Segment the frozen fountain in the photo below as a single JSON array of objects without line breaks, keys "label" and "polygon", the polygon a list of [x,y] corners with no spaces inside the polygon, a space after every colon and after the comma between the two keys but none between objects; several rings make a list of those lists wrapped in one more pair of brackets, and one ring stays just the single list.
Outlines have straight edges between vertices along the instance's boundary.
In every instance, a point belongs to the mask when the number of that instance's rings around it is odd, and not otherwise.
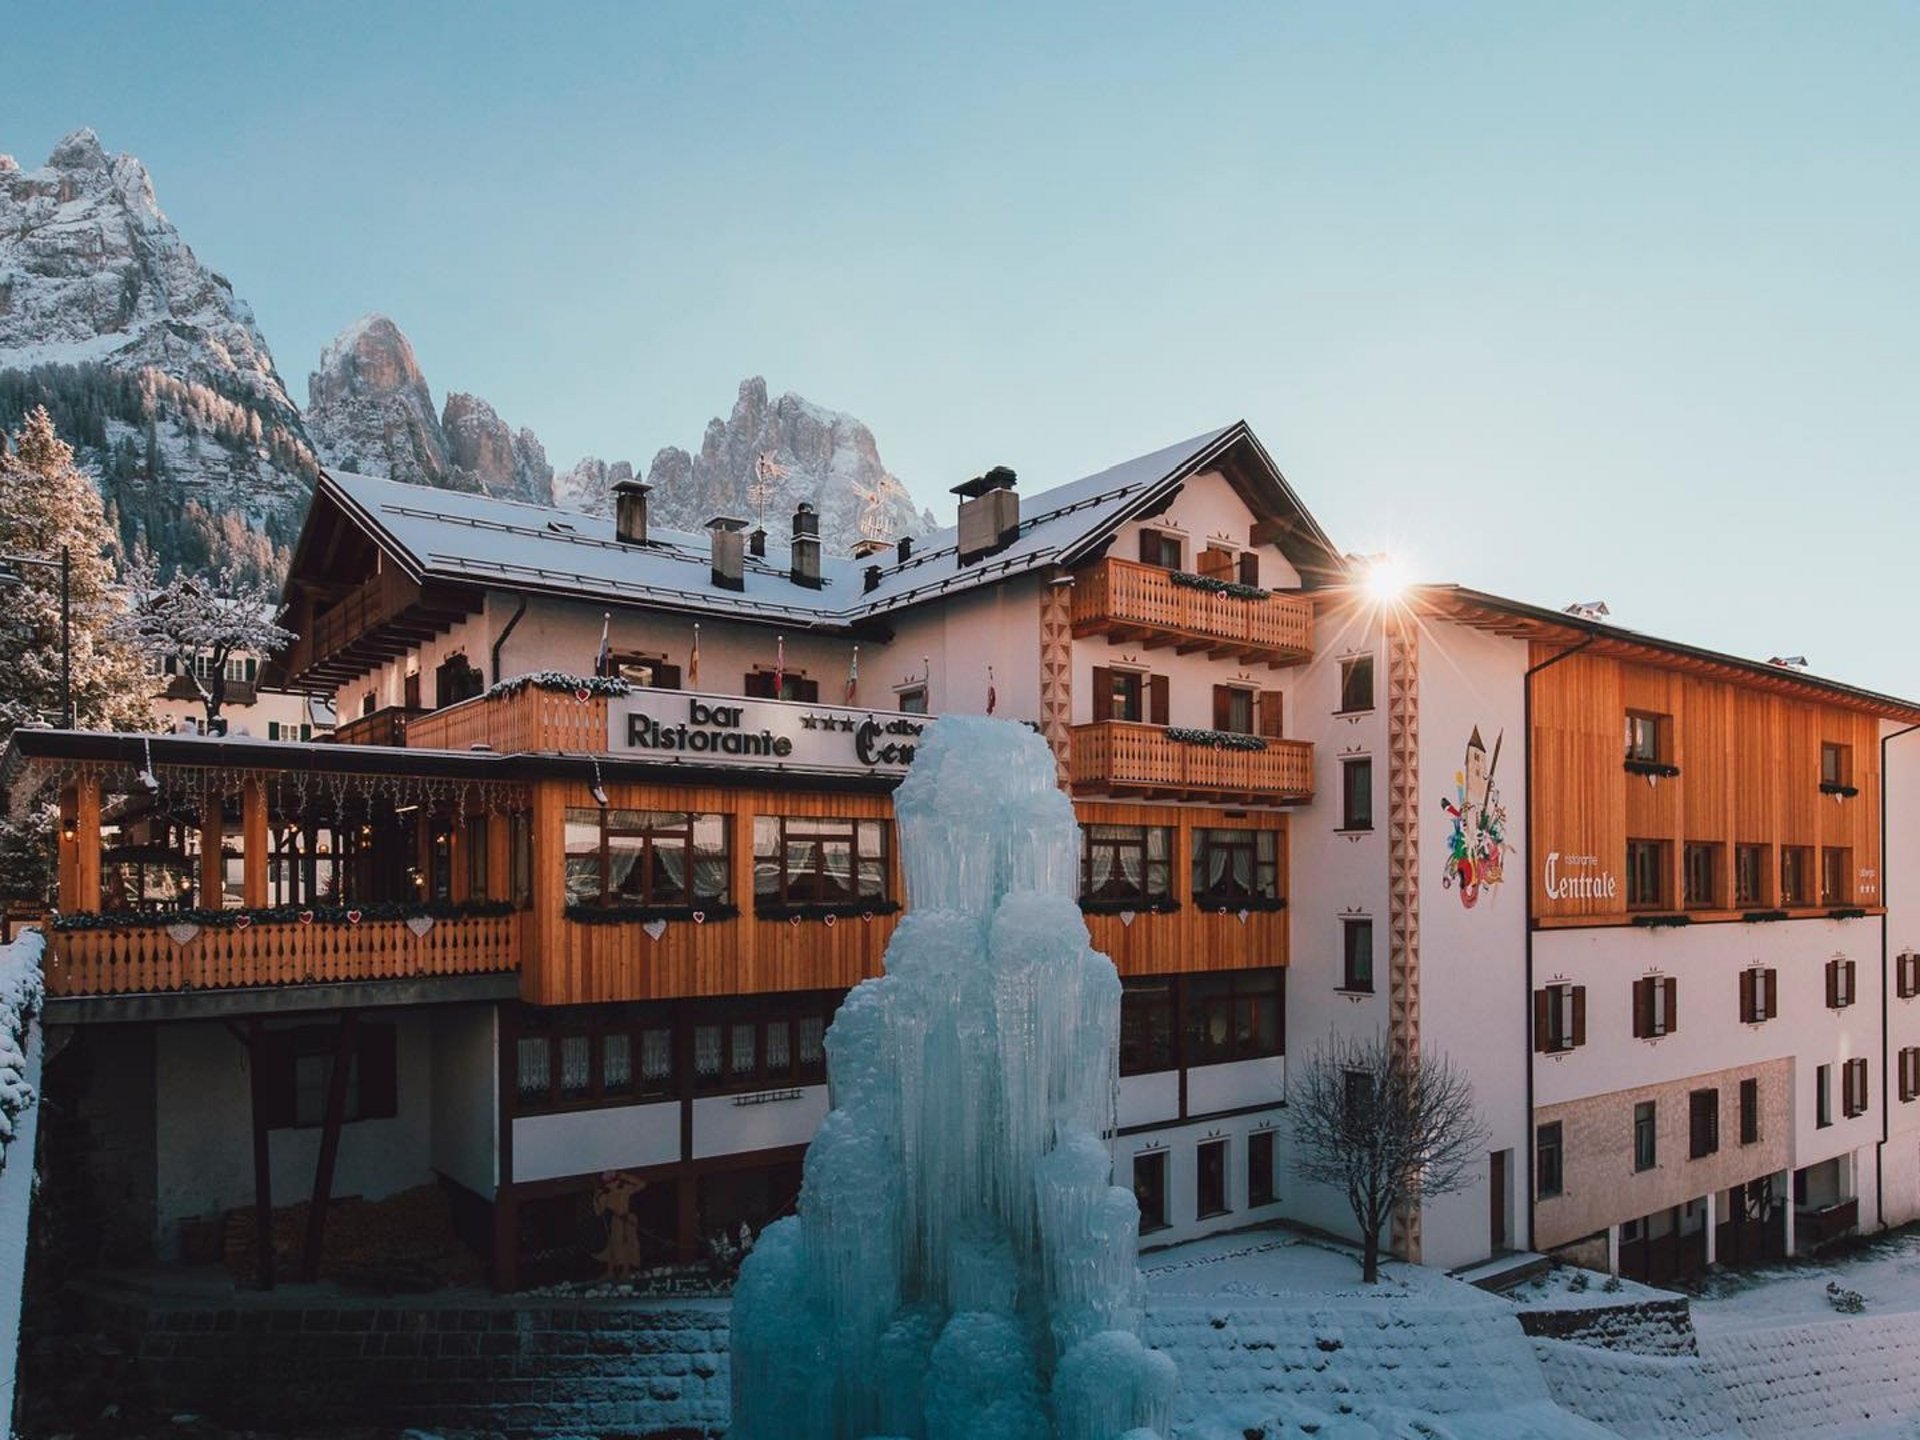
[{"label": "frozen fountain", "polygon": [[1054,757],[1039,735],[1010,722],[952,716],[932,724],[895,801],[910,906],[885,953],[886,973],[849,994],[827,1036],[833,1106],[808,1152],[798,1214],[767,1227],[740,1273],[732,1314],[732,1440],[1152,1440],[1166,1431],[1176,1379],[1171,1360],[1140,1345],[1136,1201],[1110,1182],[1121,990],[1112,962],[1092,949],[1075,899],[1079,840],[1072,804],[1056,787]]}]

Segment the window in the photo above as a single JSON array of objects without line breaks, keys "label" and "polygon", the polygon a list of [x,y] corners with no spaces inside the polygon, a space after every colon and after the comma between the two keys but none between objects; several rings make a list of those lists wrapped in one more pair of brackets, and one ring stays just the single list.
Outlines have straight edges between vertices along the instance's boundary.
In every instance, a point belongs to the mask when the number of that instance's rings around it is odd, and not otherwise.
[{"label": "window", "polygon": [[488,896],[489,823],[487,815],[468,816],[464,829],[464,841],[466,872],[466,895],[472,899],[484,899]]},{"label": "window", "polygon": [[1343,1073],[1342,1122],[1346,1130],[1363,1132],[1373,1128],[1374,1078],[1370,1071],[1363,1069],[1349,1069]]},{"label": "window", "polygon": [[682,906],[725,903],[728,899],[729,852],[727,819],[722,815],[595,808],[569,808],[566,812],[566,880],[568,903],[587,905]]},{"label": "window", "polygon": [[1650,1170],[1657,1165],[1657,1105],[1653,1100],[1636,1103],[1634,1113],[1634,1156],[1636,1172]]},{"label": "window", "polygon": [[517,1109],[529,1112],[668,1098],[676,1093],[672,1015],[667,1006],[611,1006],[590,1017],[571,1018],[568,1011],[523,1010],[520,1015],[521,1032],[515,1042]]},{"label": "window", "polygon": [[1133,1162],[1133,1188],[1140,1215],[1140,1234],[1167,1228],[1168,1222],[1166,1200],[1167,1151],[1156,1151],[1135,1154]]},{"label": "window", "polygon": [[897,692],[896,708],[901,712],[915,714],[928,714],[928,693],[925,685],[904,688]]},{"label": "window", "polygon": [[1214,685],[1213,690],[1213,704],[1212,721],[1214,730],[1236,734],[1254,734],[1255,696],[1253,690],[1240,686]]},{"label": "window", "polygon": [[1248,1167],[1247,1184],[1249,1208],[1275,1203],[1277,1196],[1275,1172],[1275,1133],[1271,1130],[1260,1130],[1249,1134],[1247,1144]]},{"label": "window", "polygon": [[1898,1053],[1898,1073],[1899,1097],[1902,1102],[1909,1102],[1920,1096],[1920,1047],[1904,1047]]},{"label": "window", "polygon": [[1228,1142],[1224,1139],[1204,1141],[1197,1146],[1196,1200],[1198,1218],[1203,1219],[1227,1213],[1227,1155]]},{"label": "window", "polygon": [[403,705],[409,709],[422,708],[422,686],[420,673],[417,669],[406,672],[403,682]]},{"label": "window", "polygon": [[1719,1147],[1719,1096],[1717,1087],[1692,1090],[1689,1096],[1689,1154],[1692,1159],[1704,1158],[1717,1152]]},{"label": "window", "polygon": [[1168,676],[1096,666],[1092,673],[1090,716],[1094,722],[1119,721],[1165,725],[1169,723],[1170,685]]},{"label": "window", "polygon": [[784,906],[847,905],[888,902],[890,895],[888,854],[889,823],[878,819],[762,816],[754,820],[755,902],[760,909]]},{"label": "window", "polygon": [[1852,785],[1852,759],[1851,746],[1832,742],[1823,742],[1821,750],[1821,785],[1841,790]]},{"label": "window", "polygon": [[1633,989],[1634,1035],[1638,1038],[1659,1038],[1677,1030],[1677,980],[1670,977],[1651,976],[1635,981]]},{"label": "window", "polygon": [[509,816],[509,855],[511,899],[516,908],[529,909],[532,903],[532,823],[530,813],[516,812]]},{"label": "window", "polygon": [[1831,1064],[1817,1066],[1815,1070],[1816,1106],[1816,1128],[1824,1128],[1830,1126],[1833,1122],[1831,1103]]},{"label": "window", "polygon": [[670,690],[679,690],[683,684],[679,665],[667,662],[664,657],[617,653],[610,656],[610,673],[635,687]]},{"label": "window", "polygon": [[1843,1070],[1843,1113],[1849,1119],[1865,1114],[1869,1107],[1868,1084],[1868,1062],[1864,1057],[1846,1060]]},{"label": "window", "polygon": [[1720,875],[1722,846],[1704,842],[1688,842],[1684,848],[1684,903],[1687,908],[1711,909],[1719,907],[1721,894]]},{"label": "window", "polygon": [[1104,697],[1108,701],[1098,718],[1138,722],[1144,718],[1142,710],[1142,690],[1145,677],[1137,672],[1108,670],[1108,683],[1103,692],[1096,694],[1096,704]]},{"label": "window", "polygon": [[1140,533],[1141,548],[1140,553],[1142,562],[1155,567],[1176,571],[1182,568],[1183,545],[1179,536],[1160,531],[1143,529]]},{"label": "window", "polygon": [[1563,1128],[1561,1121],[1538,1125],[1536,1132],[1536,1164],[1535,1169],[1537,1198],[1543,1199],[1557,1197],[1563,1193],[1564,1177]]},{"label": "window", "polygon": [[1742,844],[1735,847],[1735,905],[1743,907],[1764,907],[1769,901],[1767,882],[1769,870],[1767,845],[1759,844]]},{"label": "window", "polygon": [[1846,906],[1852,903],[1852,853],[1850,849],[1839,847],[1823,847],[1821,851],[1820,892],[1820,904],[1828,906]]},{"label": "window", "polygon": [[456,653],[443,660],[435,670],[435,705],[443,708],[480,695],[485,688],[484,678],[463,653]]},{"label": "window", "polygon": [[1625,757],[1628,761],[1649,764],[1660,764],[1666,762],[1665,743],[1670,717],[1647,712],[1629,711],[1626,717]]},{"label": "window", "polygon": [[1905,999],[1920,995],[1920,952],[1908,951],[1897,954],[1895,958],[1896,993],[1899,998]]},{"label": "window", "polygon": [[1171,898],[1171,855],[1173,830],[1169,827],[1086,824],[1081,826],[1081,900],[1114,905],[1143,905]]},{"label": "window", "polygon": [[1740,1010],[1742,1023],[1752,1024],[1765,1022],[1777,1016],[1777,972],[1774,968],[1750,967],[1740,973]]},{"label": "window", "polygon": [[726,1092],[823,1083],[826,1079],[825,1032],[839,998],[836,992],[819,992],[809,995],[783,995],[759,1001],[732,1001],[722,1005],[700,1004],[691,1013],[692,1084],[697,1092]]},{"label": "window", "polygon": [[1351,992],[1371,993],[1374,988],[1373,959],[1373,925],[1370,917],[1346,917],[1341,920],[1343,959],[1343,974],[1342,989]]},{"label": "window", "polygon": [[1363,831],[1372,829],[1372,769],[1370,757],[1342,759],[1342,830]]},{"label": "window", "polygon": [[1374,656],[1362,655],[1342,660],[1340,667],[1340,713],[1352,713],[1371,711],[1374,707]]},{"label": "window", "polygon": [[1283,1026],[1284,970],[1272,969],[1201,973],[1186,978],[1186,1026],[1184,1063],[1196,1065],[1270,1057],[1284,1054]]},{"label": "window", "polygon": [[1197,828],[1193,833],[1193,859],[1192,890],[1195,904],[1231,906],[1246,901],[1276,902],[1281,898],[1278,877],[1279,832],[1272,830]]},{"label": "window", "polygon": [[1835,956],[1826,963],[1826,1004],[1829,1009],[1844,1009],[1854,1004],[1857,997],[1855,982],[1856,971],[1855,962],[1840,956]]},{"label": "window", "polygon": [[1664,908],[1668,902],[1667,864],[1668,842],[1663,841],[1630,839],[1627,843],[1627,904],[1629,908],[1653,909]]},{"label": "window", "polygon": [[1176,1066],[1175,1041],[1175,982],[1169,977],[1124,977],[1123,982],[1120,1042],[1120,1074],[1127,1075],[1169,1070]]},{"label": "window", "polygon": [[[264,1123],[270,1128],[309,1128],[324,1124],[330,1082],[341,1033],[338,1025],[307,1025],[265,1031],[261,1056]],[[397,1029],[392,1025],[357,1022],[348,1064],[343,1121],[351,1122],[397,1116]]]},{"label": "window", "polygon": [[1805,906],[1812,903],[1811,883],[1812,854],[1810,846],[1782,846],[1780,850],[1780,873],[1779,904],[1786,907]]},{"label": "window", "polygon": [[1566,983],[1553,983],[1536,990],[1534,1012],[1535,1050],[1542,1053],[1555,1053],[1573,1049],[1585,1043],[1586,1017],[1585,987]]},{"label": "window", "polygon": [[752,698],[771,698],[812,703],[817,703],[819,698],[818,681],[792,671],[778,672],[779,685],[777,696],[775,692],[776,671],[770,669],[758,669],[744,676],[743,695]]},{"label": "window", "polygon": [[1258,554],[1252,550],[1239,554],[1237,563],[1239,584],[1258,589],[1260,583],[1260,567]]},{"label": "window", "polygon": [[1740,1145],[1750,1145],[1758,1142],[1760,1134],[1759,1097],[1758,1079],[1748,1078],[1740,1081],[1738,1093]]}]

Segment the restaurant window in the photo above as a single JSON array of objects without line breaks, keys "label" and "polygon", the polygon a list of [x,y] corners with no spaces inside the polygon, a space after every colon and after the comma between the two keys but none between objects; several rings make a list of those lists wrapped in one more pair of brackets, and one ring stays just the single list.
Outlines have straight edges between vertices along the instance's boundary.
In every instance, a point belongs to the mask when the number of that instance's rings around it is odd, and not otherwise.
[{"label": "restaurant window", "polygon": [[1757,1143],[1760,1137],[1759,1092],[1758,1081],[1754,1077],[1741,1080],[1738,1091],[1740,1144],[1747,1145]]},{"label": "restaurant window", "polygon": [[1833,1122],[1831,1098],[1831,1064],[1816,1066],[1814,1074],[1816,1096],[1816,1128],[1824,1128],[1831,1126]]},{"label": "restaurant window", "polygon": [[1667,759],[1666,750],[1666,738],[1670,722],[1667,716],[1648,712],[1628,711],[1626,718],[1625,758],[1629,761],[1650,764],[1664,763]]},{"label": "restaurant window", "polygon": [[1743,907],[1764,907],[1769,901],[1767,882],[1769,870],[1767,846],[1762,844],[1740,844],[1735,847],[1735,905]]},{"label": "restaurant window", "polygon": [[1340,662],[1340,713],[1356,713],[1370,711],[1374,708],[1374,657],[1370,654],[1348,658]]},{"label": "restaurant window", "polygon": [[101,910],[114,912],[127,911],[159,914],[196,907],[200,870],[200,819],[197,805],[171,800],[164,792],[158,796],[103,794],[100,826]]},{"label": "restaurant window", "polygon": [[1198,1218],[1205,1219],[1228,1212],[1227,1193],[1228,1141],[1223,1138],[1201,1142],[1197,1147],[1196,1188],[1196,1206]]},{"label": "restaurant window", "polygon": [[1107,682],[1095,694],[1096,719],[1136,722],[1144,719],[1142,699],[1146,676],[1139,672],[1114,669],[1102,670]]},{"label": "restaurant window", "polygon": [[637,654],[615,654],[610,657],[611,675],[626,681],[632,687],[662,690],[678,690],[682,688],[682,675],[679,665],[667,661],[662,657]]},{"label": "restaurant window", "polygon": [[1275,1131],[1258,1129],[1247,1137],[1247,1187],[1249,1208],[1272,1204],[1277,1200]]},{"label": "restaurant window", "polygon": [[1854,961],[1836,955],[1828,961],[1825,968],[1826,984],[1826,1006],[1832,1009],[1844,1009],[1854,1004],[1856,999],[1856,966]]},{"label": "restaurant window", "polygon": [[1668,899],[1667,871],[1668,841],[1630,839],[1627,843],[1627,904],[1629,908],[1665,908]]},{"label": "restaurant window", "polygon": [[1369,757],[1346,758],[1341,761],[1342,829],[1348,831],[1364,831],[1372,829],[1372,765]]},{"label": "restaurant window", "polygon": [[508,819],[510,883],[510,899],[517,909],[531,908],[533,885],[532,816],[525,811],[512,813]]},{"label": "restaurant window", "polygon": [[1850,745],[1824,741],[1821,748],[1821,782],[1823,786],[1842,788],[1852,785],[1852,750]]},{"label": "restaurant window", "polygon": [[1169,827],[1095,824],[1081,825],[1081,900],[1114,904],[1143,904],[1168,900],[1171,895],[1171,854],[1174,831]]},{"label": "restaurant window", "polygon": [[588,1019],[566,1011],[521,1010],[520,1033],[515,1042],[516,1098],[519,1111],[529,1112],[668,1099],[676,1094],[671,1011],[664,1005],[610,1007]]},{"label": "restaurant window", "polygon": [[1139,1212],[1140,1233],[1144,1234],[1167,1228],[1167,1152],[1163,1150],[1135,1154],[1133,1161],[1133,1188]]},{"label": "restaurant window", "polygon": [[1706,842],[1687,842],[1683,854],[1684,888],[1684,905],[1689,908],[1712,909],[1720,905],[1720,874],[1722,846]]},{"label": "restaurant window", "polygon": [[[264,1121],[269,1128],[308,1128],[324,1124],[329,1087],[341,1033],[338,1025],[308,1025],[264,1031],[261,1053]],[[343,1119],[348,1122],[393,1117],[397,1114],[397,1029],[391,1024],[357,1023],[349,1056]]]},{"label": "restaurant window", "polygon": [[1342,989],[1349,992],[1370,993],[1374,990],[1374,941],[1371,917],[1346,917],[1341,920],[1343,962]]},{"label": "restaurant window", "polygon": [[[818,681],[791,671],[777,673],[771,669],[757,669],[744,676],[743,693],[748,698],[778,699],[814,703],[819,699]],[[776,695],[776,678],[778,682]]]},{"label": "restaurant window", "polygon": [[1689,1154],[1692,1159],[1704,1158],[1718,1152],[1719,1146],[1719,1089],[1710,1087],[1692,1090],[1689,1096]]},{"label": "restaurant window", "polygon": [[1217,731],[1236,734],[1253,734],[1255,729],[1255,695],[1253,690],[1242,686],[1214,685],[1213,691],[1212,727]]},{"label": "restaurant window", "polygon": [[1677,1030],[1677,981],[1674,977],[1647,976],[1633,982],[1633,1033],[1638,1038],[1660,1038]]},{"label": "restaurant window", "polygon": [[1740,1006],[1742,1023],[1762,1023],[1775,1017],[1778,1013],[1777,971],[1772,968],[1755,966],[1740,971]]},{"label": "restaurant window", "polygon": [[754,820],[755,900],[760,906],[884,903],[889,899],[889,824],[883,820],[763,815]]},{"label": "restaurant window", "polygon": [[1279,832],[1272,830],[1205,828],[1194,830],[1192,889],[1195,904],[1229,906],[1248,901],[1277,902],[1281,897],[1279,882]]},{"label": "restaurant window", "polygon": [[480,695],[485,690],[485,682],[479,670],[473,666],[464,653],[457,653],[444,659],[435,670],[435,707],[443,708]]},{"label": "restaurant window", "polygon": [[1186,978],[1186,1032],[1183,1061],[1190,1066],[1276,1056],[1284,1053],[1282,1011],[1284,992],[1284,969],[1271,968],[1198,974]]},{"label": "restaurant window", "polygon": [[1534,992],[1535,1049],[1542,1053],[1557,1053],[1571,1050],[1584,1044],[1586,1039],[1586,991],[1584,986],[1560,982],[1541,987]]},{"label": "restaurant window", "polygon": [[489,819],[486,815],[468,816],[464,826],[464,840],[467,898],[481,901],[488,896]]},{"label": "restaurant window", "polygon": [[1183,548],[1180,537],[1163,531],[1144,529],[1140,533],[1140,555],[1142,563],[1176,572],[1182,568]]},{"label": "restaurant window", "polygon": [[1852,850],[1842,847],[1823,847],[1821,851],[1821,882],[1820,903],[1829,906],[1846,906],[1852,904]]},{"label": "restaurant window", "polygon": [[1119,1063],[1122,1076],[1169,1070],[1176,1066],[1174,981],[1169,977],[1123,977]]},{"label": "restaurant window", "polygon": [[1854,1118],[1866,1113],[1869,1107],[1868,1074],[1868,1061],[1863,1057],[1846,1060],[1843,1069],[1843,1112],[1846,1118]]},{"label": "restaurant window", "polygon": [[710,1092],[818,1084],[827,1080],[824,1035],[840,996],[836,993],[818,992],[812,994],[784,995],[760,1001],[736,1001],[697,1007],[692,1027],[695,1090]]},{"label": "restaurant window", "polygon": [[1781,852],[1779,904],[1785,907],[1807,906],[1812,903],[1811,881],[1812,855],[1811,847],[1799,846],[1781,846]]},{"label": "restaurant window", "polygon": [[566,888],[569,903],[583,905],[679,906],[728,902],[728,820],[724,815],[683,812],[568,807],[565,819]]},{"label": "restaurant window", "polygon": [[903,713],[928,714],[928,692],[924,685],[907,687],[897,692],[896,708]]},{"label": "restaurant window", "polygon": [[1636,1103],[1634,1110],[1633,1137],[1635,1171],[1653,1170],[1657,1163],[1657,1109],[1654,1100]]},{"label": "restaurant window", "polygon": [[1539,1125],[1536,1131],[1536,1192],[1539,1199],[1558,1197],[1563,1193],[1564,1179],[1563,1123],[1557,1121]]}]

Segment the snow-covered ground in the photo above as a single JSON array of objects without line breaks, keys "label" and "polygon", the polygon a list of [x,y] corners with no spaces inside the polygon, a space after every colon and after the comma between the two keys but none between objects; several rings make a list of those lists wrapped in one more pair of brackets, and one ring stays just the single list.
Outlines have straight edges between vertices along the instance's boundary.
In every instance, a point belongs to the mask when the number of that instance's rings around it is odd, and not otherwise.
[{"label": "snow-covered ground", "polygon": [[43,993],[41,973],[42,936],[30,930],[0,949],[0,1416],[12,1415],[20,1330],[20,1306],[24,1276],[42,1052],[38,1022],[34,1019]]}]

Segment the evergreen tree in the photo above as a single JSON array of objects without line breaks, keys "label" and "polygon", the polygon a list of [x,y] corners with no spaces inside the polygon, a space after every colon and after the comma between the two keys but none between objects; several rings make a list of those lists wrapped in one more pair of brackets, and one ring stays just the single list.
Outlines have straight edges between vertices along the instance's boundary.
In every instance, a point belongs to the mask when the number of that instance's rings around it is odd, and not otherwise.
[{"label": "evergreen tree", "polygon": [[[18,726],[59,721],[62,666],[60,556],[63,545],[70,555],[72,694],[77,726],[86,729],[146,729],[151,723],[147,702],[154,685],[138,652],[112,631],[123,604],[114,586],[119,543],[93,486],[75,464],[72,449],[58,435],[44,406],[30,412],[11,441],[0,433],[0,553],[55,562],[56,567],[20,566],[19,580],[0,605],[0,749]],[[22,816],[0,805],[0,895],[41,897],[47,890],[52,819],[45,805]]]}]

